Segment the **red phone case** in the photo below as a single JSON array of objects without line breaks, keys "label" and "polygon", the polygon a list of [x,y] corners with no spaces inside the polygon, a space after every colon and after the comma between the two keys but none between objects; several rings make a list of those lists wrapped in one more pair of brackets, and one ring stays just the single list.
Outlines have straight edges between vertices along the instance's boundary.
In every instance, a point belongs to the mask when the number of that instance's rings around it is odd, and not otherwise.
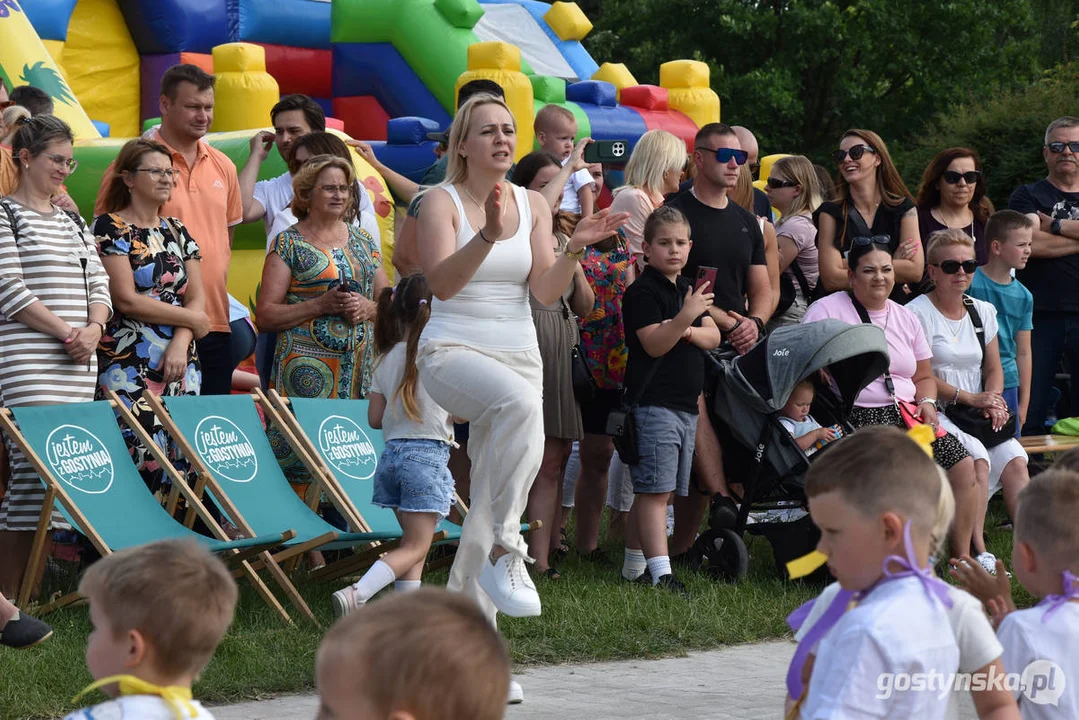
[{"label": "red phone case", "polygon": [[709,284],[707,291],[714,292],[717,269],[713,267],[705,266],[699,266],[697,277],[694,287],[695,292],[701,287],[702,283],[707,281]]}]

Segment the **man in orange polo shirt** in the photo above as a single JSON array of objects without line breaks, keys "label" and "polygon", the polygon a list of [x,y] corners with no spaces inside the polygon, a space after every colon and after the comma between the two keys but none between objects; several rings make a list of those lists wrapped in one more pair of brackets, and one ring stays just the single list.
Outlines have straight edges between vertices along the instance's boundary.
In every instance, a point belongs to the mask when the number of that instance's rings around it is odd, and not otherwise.
[{"label": "man in orange polo shirt", "polygon": [[[161,125],[149,131],[145,136],[166,146],[170,151],[178,179],[169,201],[162,207],[161,215],[180,218],[199,246],[207,312],[211,322],[209,334],[196,342],[202,370],[202,395],[229,394],[235,365],[231,360],[227,277],[234,226],[242,222],[243,210],[237,171],[230,159],[202,139],[212,125],[215,78],[194,65],[182,63],[167,70],[162,79],[160,99]],[[102,214],[104,194],[114,173],[111,164],[103,177],[94,215]]]}]

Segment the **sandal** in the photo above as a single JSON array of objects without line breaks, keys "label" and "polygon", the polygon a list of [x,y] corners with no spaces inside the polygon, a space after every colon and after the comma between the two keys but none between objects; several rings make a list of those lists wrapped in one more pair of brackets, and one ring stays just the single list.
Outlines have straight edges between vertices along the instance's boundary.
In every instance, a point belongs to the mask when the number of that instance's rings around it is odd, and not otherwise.
[{"label": "sandal", "polygon": [[556,581],[561,579],[561,573],[556,567],[552,566],[542,573],[543,577],[550,581]]},{"label": "sandal", "polygon": [[18,649],[30,648],[47,640],[53,633],[53,629],[47,624],[33,617],[16,610],[15,614],[0,630],[0,645]]},{"label": "sandal", "polygon": [[552,551],[552,555],[559,558],[564,558],[569,555],[570,548],[567,535],[565,528],[560,528],[560,543],[558,548]]}]

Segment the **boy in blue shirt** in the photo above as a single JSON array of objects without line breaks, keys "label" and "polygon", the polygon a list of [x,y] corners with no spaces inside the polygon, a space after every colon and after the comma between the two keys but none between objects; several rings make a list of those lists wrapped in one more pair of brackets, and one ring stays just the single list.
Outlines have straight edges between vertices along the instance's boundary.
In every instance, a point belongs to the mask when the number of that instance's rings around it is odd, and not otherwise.
[{"label": "boy in blue shirt", "polygon": [[1034,224],[1030,218],[1013,210],[1002,210],[992,214],[986,225],[985,234],[989,255],[987,263],[976,271],[969,292],[971,296],[991,303],[997,310],[999,349],[1004,375],[1004,396],[1010,411],[1017,416],[1016,432],[1018,436],[1025,421],[1030,397],[1032,364],[1031,357],[1031,340],[1033,297],[1030,291],[1012,275],[1012,271],[1023,269],[1031,255]]}]

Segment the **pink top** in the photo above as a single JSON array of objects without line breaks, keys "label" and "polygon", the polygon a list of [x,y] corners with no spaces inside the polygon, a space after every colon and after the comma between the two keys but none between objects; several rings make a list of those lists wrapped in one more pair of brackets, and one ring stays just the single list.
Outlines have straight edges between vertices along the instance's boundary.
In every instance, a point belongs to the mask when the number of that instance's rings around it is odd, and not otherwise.
[{"label": "pink top", "polygon": [[[868,311],[871,322],[885,331],[890,360],[890,370],[898,399],[913,403],[916,390],[912,378],[918,361],[932,359],[932,353],[928,345],[920,322],[916,314],[889,299],[885,309],[880,311]],[[802,321],[811,322],[829,318],[837,319],[852,324],[859,324],[861,321],[847,292],[838,292],[821,299],[810,305]],[[893,403],[887,391],[882,377],[875,380],[860,393],[854,404],[858,407],[883,407]]]},{"label": "pink top", "polygon": [[611,206],[611,213],[627,212],[631,215],[622,226],[625,233],[631,255],[635,258],[643,254],[643,237],[645,222],[652,211],[658,207],[644,190],[630,186],[626,186],[615,193]]}]

